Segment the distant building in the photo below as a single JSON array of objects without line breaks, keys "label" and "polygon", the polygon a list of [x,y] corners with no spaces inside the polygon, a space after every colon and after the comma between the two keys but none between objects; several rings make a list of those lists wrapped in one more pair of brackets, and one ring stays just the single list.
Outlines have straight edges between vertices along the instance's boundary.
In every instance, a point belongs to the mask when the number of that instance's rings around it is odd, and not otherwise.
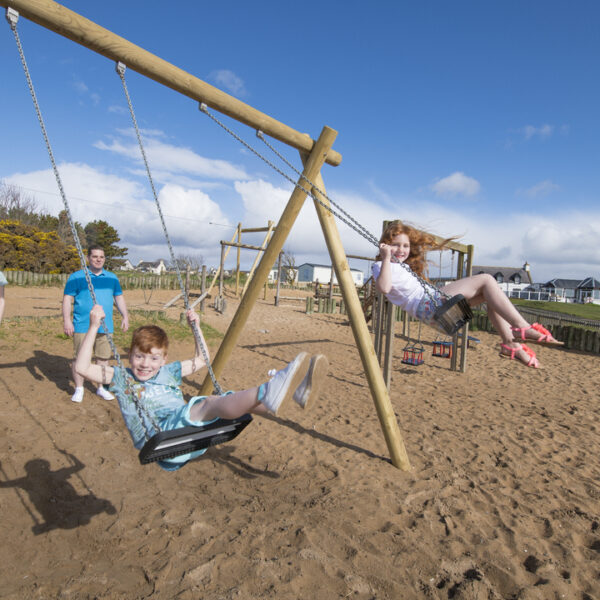
[{"label": "distant building", "polygon": [[588,277],[579,283],[576,292],[576,297],[579,302],[588,303],[600,304],[600,281],[592,277]]},{"label": "distant building", "polygon": [[[298,270],[294,267],[281,267],[281,283],[298,283]],[[268,283],[273,283],[277,281],[277,275],[278,269],[274,268],[269,272],[268,279]]]},{"label": "distant building", "polygon": [[[312,283],[317,281],[322,284],[328,284],[331,278],[332,272],[332,267],[330,266],[311,263],[304,263],[298,267],[298,275],[297,279],[299,283],[307,282]],[[364,281],[364,273],[357,269],[349,269],[356,286],[362,286]],[[333,277],[333,283],[337,285],[337,279],[334,272]]]},{"label": "distant building", "polygon": [[575,302],[580,303],[586,303],[591,302],[596,304],[600,304],[600,282],[591,276],[583,280],[556,278],[549,281],[541,285],[542,290],[546,291],[550,295],[550,300],[571,303]]},{"label": "distant building", "polygon": [[484,266],[472,266],[472,275],[484,273],[492,275],[502,290],[509,296],[516,292],[522,291],[533,284],[529,263],[526,262],[522,267],[506,267]]},{"label": "distant building", "polygon": [[129,259],[125,259],[123,263],[119,268],[119,270],[124,271],[129,271],[134,270],[135,267],[133,265]]},{"label": "distant building", "polygon": [[159,259],[155,261],[139,261],[136,266],[136,270],[143,272],[147,272],[159,275],[161,275],[167,271],[165,263],[163,259]]}]

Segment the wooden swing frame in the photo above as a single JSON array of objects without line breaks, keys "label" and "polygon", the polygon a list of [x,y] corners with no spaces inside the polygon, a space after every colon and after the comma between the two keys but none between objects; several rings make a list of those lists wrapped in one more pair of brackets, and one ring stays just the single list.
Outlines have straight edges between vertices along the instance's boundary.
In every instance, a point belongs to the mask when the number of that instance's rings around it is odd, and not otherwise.
[{"label": "wooden swing frame", "polygon": [[[272,267],[278,257],[307,196],[301,187],[305,179],[314,183],[313,193],[321,202],[313,201],[347,309],[349,320],[393,466],[409,471],[410,463],[389,396],[374,350],[372,341],[351,274],[334,216],[328,209],[330,205],[321,173],[324,162],[337,167],[341,162],[342,156],[332,148],[338,132],[325,125],[316,141],[233,97],[59,4],[51,0],[0,0],[0,5],[15,10],[23,17],[116,62],[122,62],[129,68],[153,80],[298,150],[304,166],[303,175],[294,189],[227,331],[212,364],[213,371],[217,377],[221,374],[233,350]],[[208,375],[202,385],[201,394],[209,395],[214,387]]]}]

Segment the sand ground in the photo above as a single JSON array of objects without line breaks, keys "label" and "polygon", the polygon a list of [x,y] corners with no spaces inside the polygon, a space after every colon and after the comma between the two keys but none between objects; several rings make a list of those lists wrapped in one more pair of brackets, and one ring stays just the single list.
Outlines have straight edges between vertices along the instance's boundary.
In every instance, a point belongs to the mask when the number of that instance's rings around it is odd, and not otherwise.
[{"label": "sand ground", "polygon": [[[199,460],[174,473],[139,464],[116,403],[104,401],[87,389],[83,404],[72,404],[68,364],[72,342],[61,338],[60,288],[7,288],[7,318],[0,328],[0,420],[1,598],[196,599],[304,598],[397,599],[600,599],[600,379],[599,356],[541,347],[538,354],[545,369],[537,371],[498,357],[498,336],[478,332],[481,343],[469,350],[467,374],[451,372],[447,360],[431,356],[431,345],[426,345],[426,363],[415,369],[394,361],[391,397],[412,465],[408,473],[392,467],[347,319],[338,315],[303,314],[302,305],[274,308],[271,300],[257,303],[221,380],[224,388],[243,389],[266,379],[268,369],[282,366],[301,349],[327,354],[331,367],[321,396],[309,412],[290,406],[278,417],[256,419],[234,442],[211,449]],[[125,293],[130,308],[158,309],[174,292],[154,292],[150,298],[141,291]],[[208,307],[203,320],[224,333],[237,305],[231,298],[224,316]],[[173,343],[169,358],[189,358],[192,339]],[[204,376],[199,374],[185,383],[185,394],[195,394]],[[25,314],[43,317],[40,321],[12,320]],[[398,355],[406,342],[397,338]],[[182,307],[169,310],[176,318]]]}]

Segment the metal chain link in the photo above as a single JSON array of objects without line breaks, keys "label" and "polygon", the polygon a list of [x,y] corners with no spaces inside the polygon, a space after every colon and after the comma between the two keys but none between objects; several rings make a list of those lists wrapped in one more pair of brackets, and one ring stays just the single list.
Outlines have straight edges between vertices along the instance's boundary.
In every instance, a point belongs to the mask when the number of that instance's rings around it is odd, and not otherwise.
[{"label": "metal chain link", "polygon": [[[289,167],[310,185],[311,191],[306,190],[301,184],[290,177],[244,140],[212,114],[205,103],[200,103],[199,108],[203,112],[228,133],[274,170],[314,200],[370,243],[379,248],[379,240],[345,211],[302,173],[297,169],[270,144],[266,140],[262,131],[257,130],[257,136]],[[399,264],[418,281],[427,296],[436,304],[434,292],[440,293],[446,300],[449,296],[413,271],[408,264],[394,260],[392,262]],[[327,199],[330,204],[326,204],[312,192],[313,187],[320,194]],[[336,206],[343,215],[333,209],[331,205]]]},{"label": "metal chain link", "polygon": [[[116,71],[120,78],[127,101],[142,157],[154,199],[170,254],[171,260],[175,267],[178,280],[183,297],[186,311],[190,308],[188,295],[182,277],[178,262],[175,258],[173,247],[168,232],[152,176],[133,107],[126,83],[125,76],[126,66],[120,62],[116,62]],[[201,349],[202,354],[216,392],[219,396],[224,394],[219,384],[213,371],[207,351],[201,339],[196,322],[192,323],[192,329],[197,347]]]},{"label": "metal chain link", "polygon": [[[363,226],[329,196],[312,182],[298,169],[290,162],[271,144],[267,140],[264,134],[261,130],[257,130],[256,134],[259,139],[291,169],[300,177],[304,180],[321,195],[333,206],[350,221],[352,225],[347,221],[343,221],[349,225],[357,232],[370,242],[377,246],[379,245],[379,241]],[[311,197],[319,202],[321,205],[340,218],[340,215],[336,213],[329,207],[311,193]]]},{"label": "metal chain link", "polygon": [[[15,37],[16,43],[38,119],[60,193],[71,231],[93,304],[97,304],[97,300],[83,251],[66,196],[47,133],[24,53],[17,29],[17,23],[19,15],[14,9],[8,8],[6,12],[6,17]],[[113,339],[103,317],[101,323],[118,366],[126,372]],[[134,402],[147,439],[150,436],[145,424],[139,403],[135,401],[136,396],[133,394]],[[144,410],[154,429],[160,431],[159,427],[151,415]]]}]

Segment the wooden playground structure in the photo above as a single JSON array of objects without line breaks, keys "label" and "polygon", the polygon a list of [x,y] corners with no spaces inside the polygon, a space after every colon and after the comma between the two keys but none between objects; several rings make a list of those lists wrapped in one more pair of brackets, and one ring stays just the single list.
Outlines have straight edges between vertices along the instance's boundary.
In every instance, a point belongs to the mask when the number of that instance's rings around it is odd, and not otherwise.
[{"label": "wooden playground structure", "polygon": [[[218,377],[223,371],[271,269],[277,259],[302,207],[308,192],[303,186],[308,182],[318,217],[345,304],[354,337],[393,466],[406,470],[410,469],[410,463],[371,338],[330,204],[321,172],[324,163],[337,167],[343,158],[332,147],[337,135],[334,129],[324,125],[316,141],[201,80],[59,4],[50,0],[0,0],[1,5],[36,23],[131,69],[200,103],[201,110],[213,109],[298,150],[303,166],[303,170],[274,231],[264,250],[258,265],[212,363],[213,372]],[[201,394],[211,394],[214,384],[208,374],[202,385]]]},{"label": "wooden playground structure", "polygon": [[[374,347],[383,371],[383,375],[388,389],[391,383],[392,359],[394,351],[395,327],[398,317],[399,309],[386,299],[384,295],[374,291],[373,321],[372,326],[374,334]],[[442,340],[436,349],[434,344],[434,355],[450,359],[450,369],[454,371],[460,370],[463,374],[466,370],[467,348],[469,341],[468,328],[468,322],[450,341]],[[445,249],[457,254],[458,258],[455,272],[451,275],[457,279],[471,275],[474,249],[474,245],[466,245],[453,241],[445,242]],[[406,312],[402,311],[402,334],[406,339],[409,329],[409,317]],[[433,234],[436,243],[442,243],[445,239]]]}]

